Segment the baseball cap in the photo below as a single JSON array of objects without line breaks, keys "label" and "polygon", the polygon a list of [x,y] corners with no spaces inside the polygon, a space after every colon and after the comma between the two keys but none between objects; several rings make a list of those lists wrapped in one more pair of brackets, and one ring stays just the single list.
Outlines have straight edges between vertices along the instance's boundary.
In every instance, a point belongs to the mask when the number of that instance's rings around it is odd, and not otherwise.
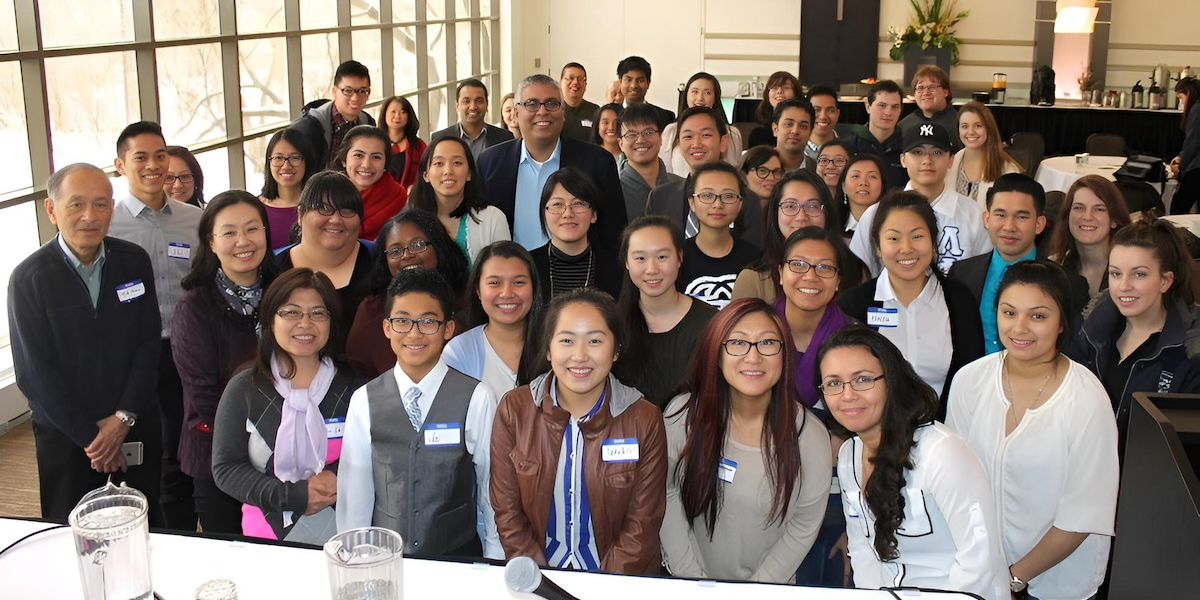
[{"label": "baseball cap", "polygon": [[919,124],[904,131],[902,139],[904,152],[908,152],[914,148],[923,145],[930,145],[947,151],[951,150],[951,143],[949,134],[943,126],[937,123],[928,122]]}]

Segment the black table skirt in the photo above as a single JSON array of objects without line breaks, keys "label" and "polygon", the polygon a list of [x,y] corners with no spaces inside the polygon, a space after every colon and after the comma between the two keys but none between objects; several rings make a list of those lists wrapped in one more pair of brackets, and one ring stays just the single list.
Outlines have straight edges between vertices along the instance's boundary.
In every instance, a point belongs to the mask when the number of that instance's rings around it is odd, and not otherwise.
[{"label": "black table skirt", "polygon": [[[1171,111],[1129,110],[1061,106],[1047,107],[1000,105],[989,105],[1004,139],[1009,140],[1013,134],[1020,132],[1040,132],[1045,140],[1047,156],[1070,155],[1085,152],[1087,137],[1094,133],[1115,133],[1125,138],[1128,152],[1153,155],[1168,161],[1178,155],[1183,143],[1183,133],[1179,126],[1181,114]],[[867,114],[863,103],[841,101],[839,124],[867,123]],[[755,121],[754,114],[760,99],[735,99],[733,122]],[[917,109],[915,103],[904,103],[901,110],[905,116]]]}]

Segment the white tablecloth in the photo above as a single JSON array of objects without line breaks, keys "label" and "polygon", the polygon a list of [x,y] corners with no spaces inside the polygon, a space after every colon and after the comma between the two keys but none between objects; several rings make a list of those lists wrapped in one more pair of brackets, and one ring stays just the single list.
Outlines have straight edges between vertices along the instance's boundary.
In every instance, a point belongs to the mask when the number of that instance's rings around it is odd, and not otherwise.
[{"label": "white tablecloth", "polygon": [[1052,191],[1060,191],[1066,193],[1074,182],[1082,176],[1092,174],[1100,175],[1115,182],[1115,172],[1125,163],[1126,157],[1102,156],[1090,156],[1088,164],[1077,164],[1074,156],[1062,156],[1044,159],[1039,166],[1035,178],[1047,192]]},{"label": "white tablecloth", "polygon": [[[241,600],[289,598],[329,599],[327,569],[323,551],[157,533],[151,535],[151,568],[155,591],[165,600],[191,600],[198,585],[215,578],[235,581]],[[689,600],[707,600],[753,598],[763,600],[804,598],[808,600],[885,600],[893,598],[889,592],[814,588],[746,583],[726,583],[557,571],[547,576],[581,600],[661,598],[685,598]],[[0,598],[26,600],[39,599],[72,600],[83,598],[70,530],[62,528],[32,537],[0,556]],[[505,586],[502,567],[405,558],[405,599],[410,600],[443,599],[536,598],[530,595],[511,594]],[[0,518],[0,549],[23,536],[51,525],[46,523]],[[905,592],[904,599],[967,599],[967,595]]]}]

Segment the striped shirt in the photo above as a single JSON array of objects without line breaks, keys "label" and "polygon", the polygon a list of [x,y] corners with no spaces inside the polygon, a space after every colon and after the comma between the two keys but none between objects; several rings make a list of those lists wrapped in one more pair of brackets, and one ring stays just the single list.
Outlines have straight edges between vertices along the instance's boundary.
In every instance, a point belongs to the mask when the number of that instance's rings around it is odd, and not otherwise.
[{"label": "striped shirt", "polygon": [[[545,555],[548,566],[595,571],[600,569],[600,556],[593,533],[593,526],[585,479],[584,438],[579,425],[589,419],[601,409],[608,394],[607,385],[596,403],[585,416],[577,421],[572,415],[565,430],[557,467],[553,499],[547,527]],[[560,406],[557,396],[556,386],[551,386],[551,396],[556,406]]]},{"label": "striped shirt", "polygon": [[547,245],[550,285],[550,296],[555,295],[594,284],[596,279],[595,267],[592,252],[590,247],[578,255],[572,256],[561,251],[552,243]]}]

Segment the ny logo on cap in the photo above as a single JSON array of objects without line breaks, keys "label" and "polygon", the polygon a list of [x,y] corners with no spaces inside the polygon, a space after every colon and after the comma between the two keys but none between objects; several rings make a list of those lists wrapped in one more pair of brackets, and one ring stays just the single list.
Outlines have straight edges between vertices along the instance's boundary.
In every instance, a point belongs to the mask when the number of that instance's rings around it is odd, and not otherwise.
[{"label": "ny logo on cap", "polygon": [[920,132],[919,132],[921,136],[932,136],[934,133],[933,126],[930,124],[920,125]]}]

